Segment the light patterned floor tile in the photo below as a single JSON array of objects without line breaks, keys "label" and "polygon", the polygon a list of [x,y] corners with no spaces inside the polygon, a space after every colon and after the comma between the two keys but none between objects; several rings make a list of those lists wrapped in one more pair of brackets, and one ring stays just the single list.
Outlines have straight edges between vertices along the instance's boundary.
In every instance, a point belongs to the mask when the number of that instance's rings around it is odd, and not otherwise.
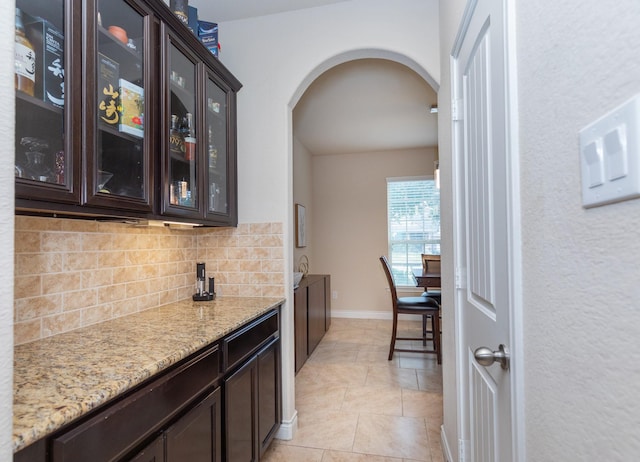
[{"label": "light patterned floor tile", "polygon": [[322,462],[324,450],[319,449],[284,445],[274,441],[261,460],[263,462],[290,462],[294,461],[299,462]]},{"label": "light patterned floor tile", "polygon": [[367,453],[389,457],[408,458],[423,461],[430,461],[431,457],[426,425],[424,419],[416,418],[367,414],[360,414],[353,450],[354,452]]},{"label": "light patterned floor tile", "polygon": [[[396,352],[392,361],[387,361],[392,321],[381,320],[334,319],[330,329],[307,362],[296,376],[296,409],[298,413],[298,427],[293,440],[287,441],[275,440],[266,455],[266,462],[443,462],[440,440],[440,427],[442,423],[442,389],[441,366],[437,365],[433,355]],[[420,335],[421,322],[400,321],[400,331],[413,336]],[[421,342],[403,342],[413,348],[421,348]]]},{"label": "light patterned floor tile", "polygon": [[385,388],[366,386],[368,387],[349,387],[346,392],[341,409],[346,412],[367,413],[402,416],[402,390],[396,387],[390,388]]},{"label": "light patterned floor tile", "polygon": [[358,420],[358,414],[350,412],[346,412],[331,410],[313,410],[315,411],[300,412],[298,415],[298,427],[293,439],[289,441],[282,441],[283,444],[322,449],[330,449],[348,451],[352,449],[356,429]]},{"label": "light patterned floor tile", "polygon": [[372,386],[396,387],[412,389],[418,389],[418,384],[416,370],[412,369],[391,368],[387,366],[379,366],[375,365],[369,367],[365,385]]},{"label": "light patterned floor tile", "polygon": [[322,462],[403,462],[402,459],[385,457],[368,454],[364,454],[336,451],[325,451]]}]

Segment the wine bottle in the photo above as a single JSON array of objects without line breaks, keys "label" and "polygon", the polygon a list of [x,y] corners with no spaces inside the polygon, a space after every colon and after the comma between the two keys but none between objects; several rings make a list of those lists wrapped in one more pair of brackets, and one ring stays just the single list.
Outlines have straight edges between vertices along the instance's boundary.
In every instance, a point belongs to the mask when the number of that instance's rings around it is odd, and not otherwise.
[{"label": "wine bottle", "polygon": [[190,113],[186,113],[186,126],[184,139],[185,149],[185,160],[191,161],[195,159],[196,145],[196,137],[195,130],[193,126],[193,115]]},{"label": "wine bottle", "polygon": [[184,138],[178,126],[178,115],[171,115],[170,140],[170,152],[175,155],[184,156]]},{"label": "wine bottle", "polygon": [[36,63],[36,54],[33,46],[26,36],[22,18],[22,13],[20,9],[16,7],[15,12],[15,88],[29,95],[34,96]]}]

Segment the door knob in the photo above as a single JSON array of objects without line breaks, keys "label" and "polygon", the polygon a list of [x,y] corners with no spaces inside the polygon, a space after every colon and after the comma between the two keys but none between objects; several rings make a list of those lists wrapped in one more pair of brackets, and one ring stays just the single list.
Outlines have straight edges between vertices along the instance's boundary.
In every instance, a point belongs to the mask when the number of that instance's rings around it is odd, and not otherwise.
[{"label": "door knob", "polygon": [[502,369],[507,370],[509,369],[509,361],[510,357],[508,349],[502,344],[500,344],[498,350],[499,351],[493,351],[489,348],[485,347],[481,347],[477,348],[474,352],[474,356],[478,363],[483,366],[489,366],[496,362],[500,363]]}]

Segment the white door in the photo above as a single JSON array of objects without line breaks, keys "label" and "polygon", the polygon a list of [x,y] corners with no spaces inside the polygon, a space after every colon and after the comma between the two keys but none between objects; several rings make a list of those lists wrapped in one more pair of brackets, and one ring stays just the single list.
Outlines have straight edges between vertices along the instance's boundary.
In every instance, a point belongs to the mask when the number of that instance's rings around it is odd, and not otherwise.
[{"label": "white door", "polygon": [[[460,426],[460,460],[479,462],[512,462],[520,460],[516,431],[517,409],[513,401],[514,395],[512,318],[515,272],[513,254],[519,255],[517,232],[512,184],[516,154],[511,145],[510,110],[516,106],[510,101],[506,9],[506,0],[470,1],[453,50],[454,136],[454,168],[456,176],[456,243],[458,331],[460,335],[458,346]],[[501,347],[505,349],[503,364],[499,363]]]}]

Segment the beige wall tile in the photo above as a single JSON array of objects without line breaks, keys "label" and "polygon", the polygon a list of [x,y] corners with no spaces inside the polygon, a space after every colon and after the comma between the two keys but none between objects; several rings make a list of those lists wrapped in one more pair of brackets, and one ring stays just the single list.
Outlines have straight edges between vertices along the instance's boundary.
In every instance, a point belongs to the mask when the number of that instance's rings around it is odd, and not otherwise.
[{"label": "beige wall tile", "polygon": [[82,240],[78,239],[78,235],[74,233],[64,232],[43,232],[41,235],[41,248],[43,252],[63,252],[78,251],[82,250]]},{"label": "beige wall tile", "polygon": [[82,272],[66,272],[64,273],[44,274],[42,277],[42,291],[43,295],[58,293],[62,293],[66,291],[70,291],[79,290],[82,286]]},{"label": "beige wall tile", "polygon": [[16,276],[14,283],[14,298],[19,299],[41,295],[42,294],[41,279],[41,275],[30,275],[28,276]]},{"label": "beige wall tile", "polygon": [[68,311],[85,308],[96,305],[98,300],[97,295],[97,289],[94,288],[90,289],[86,289],[82,290],[65,292],[63,295],[63,310]]},{"label": "beige wall tile", "polygon": [[113,318],[112,314],[113,312],[112,306],[111,302],[106,304],[100,305],[81,310],[81,320],[82,326],[86,326],[94,324],[108,320]]},{"label": "beige wall tile", "polygon": [[24,322],[16,322],[14,325],[14,342],[16,345],[26,343],[40,339],[42,337],[41,332],[41,328],[42,318],[37,319]]},{"label": "beige wall tile", "polygon": [[153,307],[191,297],[194,290],[195,264],[201,261],[206,263],[208,276],[216,279],[216,292],[220,295],[281,296],[284,292],[282,223],[241,224],[236,228],[209,228],[189,230],[178,230],[167,228],[140,228],[119,223],[104,223],[89,221],[17,216],[15,228],[15,280],[14,301],[15,325],[14,340],[17,345]]},{"label": "beige wall tile", "polygon": [[62,312],[62,294],[57,294],[55,295],[18,299],[15,304],[15,312],[16,322],[26,321],[32,319],[40,318]]},{"label": "beige wall tile", "polygon": [[38,231],[20,231],[16,230],[15,235],[15,253],[37,252],[41,252],[41,233]]},{"label": "beige wall tile", "polygon": [[81,317],[81,313],[78,309],[74,311],[52,316],[42,318],[42,336],[47,337],[79,328],[82,326]]}]

